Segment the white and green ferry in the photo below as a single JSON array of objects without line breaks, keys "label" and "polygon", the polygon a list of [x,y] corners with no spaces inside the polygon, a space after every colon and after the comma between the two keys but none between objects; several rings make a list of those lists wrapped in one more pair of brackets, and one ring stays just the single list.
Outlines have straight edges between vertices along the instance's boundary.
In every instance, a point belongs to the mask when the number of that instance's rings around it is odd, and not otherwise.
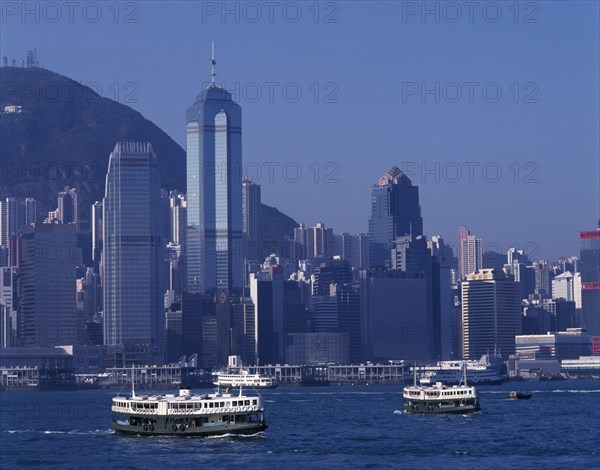
[{"label": "white and green ferry", "polygon": [[267,426],[264,419],[264,405],[261,397],[244,395],[241,389],[235,394],[218,392],[194,396],[189,388],[181,388],[178,395],[173,394],[157,395],[136,395],[132,384],[132,392],[130,397],[117,396],[112,399],[112,427],[116,432],[137,435],[157,435],[204,436],[230,434],[252,434],[265,430]]},{"label": "white and green ferry", "polygon": [[467,369],[466,364],[463,364],[463,376],[459,385],[447,386],[441,382],[437,382],[431,386],[417,385],[416,372],[416,367],[413,368],[414,372],[414,384],[404,388],[403,393],[405,411],[411,413],[456,413],[461,414],[479,411],[480,409],[478,392],[475,387],[467,385],[467,380],[466,373]]}]

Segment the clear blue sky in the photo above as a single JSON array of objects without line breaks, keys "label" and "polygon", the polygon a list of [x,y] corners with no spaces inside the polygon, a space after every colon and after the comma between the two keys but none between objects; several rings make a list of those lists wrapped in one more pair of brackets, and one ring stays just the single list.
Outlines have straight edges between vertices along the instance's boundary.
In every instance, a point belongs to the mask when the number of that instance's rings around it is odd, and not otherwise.
[{"label": "clear blue sky", "polygon": [[[600,214],[599,181],[599,88],[599,3],[595,1],[564,1],[515,2],[480,2],[471,10],[463,3],[431,2],[426,6],[434,12],[422,17],[422,2],[323,2],[227,3],[232,12],[223,17],[223,2],[122,2],[116,10],[113,2],[82,2],[71,12],[38,2],[29,4],[34,13],[23,13],[20,2],[2,2],[1,55],[21,60],[29,49],[37,48],[41,65],[84,83],[92,82],[106,95],[136,108],[185,147],[185,110],[209,78],[210,40],[216,40],[218,81],[234,92],[239,82],[238,100],[243,108],[243,155],[248,175],[253,176],[260,165],[263,201],[310,225],[321,220],[338,232],[366,231],[370,207],[370,186],[392,165],[407,169],[414,184],[419,185],[425,232],[455,242],[457,226],[465,224],[492,247],[505,251],[513,244],[535,243],[539,248],[538,256],[552,258],[579,254],[578,230],[594,228]],[[266,162],[278,162],[272,182]],[[439,85],[439,92],[420,94]],[[298,89],[303,95],[294,103]]]}]

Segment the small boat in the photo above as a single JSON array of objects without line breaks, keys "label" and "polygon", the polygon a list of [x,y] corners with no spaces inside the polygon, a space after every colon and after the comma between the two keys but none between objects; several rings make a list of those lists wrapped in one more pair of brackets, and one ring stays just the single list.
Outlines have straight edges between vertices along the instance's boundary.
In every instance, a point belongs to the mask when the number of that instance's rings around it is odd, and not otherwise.
[{"label": "small boat", "polygon": [[223,371],[212,372],[214,379],[213,384],[219,387],[227,387],[232,388],[245,387],[265,389],[277,388],[277,384],[272,377],[255,373],[251,373],[242,367],[240,356],[229,356],[228,367]]},{"label": "small boat", "polygon": [[524,400],[531,399],[533,393],[521,391],[511,391],[509,394],[509,399],[516,400]]},{"label": "small boat", "polygon": [[239,393],[234,394],[217,392],[211,394],[193,395],[188,387],[182,387],[179,391],[179,395],[172,394],[160,395],[136,395],[132,376],[131,397],[116,396],[112,400],[112,429],[119,433],[141,435],[207,436],[229,434],[252,434],[263,431],[267,428],[264,418],[264,406],[262,397],[244,394],[240,386]]},{"label": "small boat", "polygon": [[409,413],[454,413],[461,414],[479,411],[480,409],[478,392],[476,388],[467,385],[466,370],[466,364],[463,367],[463,378],[459,385],[449,386],[444,385],[442,382],[438,382],[432,386],[427,386],[417,385],[416,378],[416,367],[413,368],[414,372],[414,385],[403,388],[404,410]]}]

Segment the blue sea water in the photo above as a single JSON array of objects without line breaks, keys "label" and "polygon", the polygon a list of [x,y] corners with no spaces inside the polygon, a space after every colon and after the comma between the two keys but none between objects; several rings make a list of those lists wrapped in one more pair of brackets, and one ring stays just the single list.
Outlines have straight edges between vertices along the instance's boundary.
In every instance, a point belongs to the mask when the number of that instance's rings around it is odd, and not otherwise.
[{"label": "blue sea water", "polygon": [[[0,468],[77,469],[113,468],[126,469],[220,469],[224,468],[255,469],[319,468],[410,469],[448,468],[457,469],[600,469],[600,381],[565,382],[515,383],[480,388],[482,411],[471,415],[412,415],[402,412],[402,386],[361,386],[282,388],[261,392],[266,401],[268,429],[259,435],[247,437],[183,438],[126,436],[115,434],[110,430],[110,402],[116,391],[96,390],[72,392],[0,393]],[[531,390],[534,398],[527,401],[513,401],[506,399],[511,389]]]}]

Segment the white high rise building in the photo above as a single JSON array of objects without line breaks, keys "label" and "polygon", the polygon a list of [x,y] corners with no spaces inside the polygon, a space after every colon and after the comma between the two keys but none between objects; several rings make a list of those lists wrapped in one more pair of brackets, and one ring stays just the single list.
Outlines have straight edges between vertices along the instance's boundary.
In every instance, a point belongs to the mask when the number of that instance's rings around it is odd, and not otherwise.
[{"label": "white high rise building", "polygon": [[505,358],[514,353],[515,345],[515,336],[521,333],[521,303],[518,283],[502,271],[490,269],[483,269],[468,275],[462,285],[462,306],[463,358],[468,359],[479,359],[482,355],[496,350]]}]

